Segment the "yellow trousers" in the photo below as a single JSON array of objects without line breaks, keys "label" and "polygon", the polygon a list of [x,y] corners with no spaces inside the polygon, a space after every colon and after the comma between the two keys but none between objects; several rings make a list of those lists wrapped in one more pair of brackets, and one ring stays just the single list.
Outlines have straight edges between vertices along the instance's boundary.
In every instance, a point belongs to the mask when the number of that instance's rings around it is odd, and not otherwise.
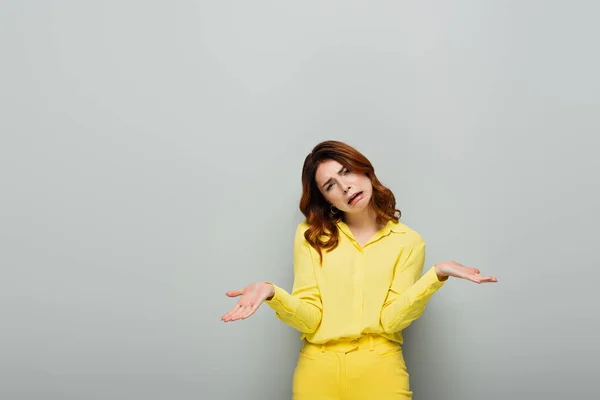
[{"label": "yellow trousers", "polygon": [[353,340],[342,340],[332,341],[322,345],[305,342],[300,352],[293,378],[292,399],[297,400],[412,400],[412,395],[409,384],[409,377],[400,345],[378,335],[365,335],[359,339]]}]

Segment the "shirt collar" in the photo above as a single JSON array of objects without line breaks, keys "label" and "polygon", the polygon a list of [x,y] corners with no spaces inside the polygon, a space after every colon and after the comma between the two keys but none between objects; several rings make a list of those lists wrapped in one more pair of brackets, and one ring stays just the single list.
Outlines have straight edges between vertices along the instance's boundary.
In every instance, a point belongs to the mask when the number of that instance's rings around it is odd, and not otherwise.
[{"label": "shirt collar", "polygon": [[396,223],[397,222],[390,221],[386,227],[387,229],[389,226],[390,231],[396,233],[407,233],[408,231],[407,226],[405,225],[401,222],[400,221]]},{"label": "shirt collar", "polygon": [[[391,220],[372,238],[371,242],[377,240],[382,237],[389,235],[391,233],[396,233],[400,234],[408,232],[406,225],[400,222],[395,222]],[[340,219],[335,223],[338,227],[345,235],[354,240],[354,238],[348,226],[344,221]]]}]

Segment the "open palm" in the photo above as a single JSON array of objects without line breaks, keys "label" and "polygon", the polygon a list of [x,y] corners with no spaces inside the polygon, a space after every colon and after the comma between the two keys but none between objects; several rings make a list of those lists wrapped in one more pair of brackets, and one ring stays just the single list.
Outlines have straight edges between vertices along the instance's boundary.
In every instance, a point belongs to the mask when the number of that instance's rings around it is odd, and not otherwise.
[{"label": "open palm", "polygon": [[448,277],[454,277],[469,280],[476,283],[494,283],[498,281],[495,277],[481,275],[480,270],[471,267],[467,267],[455,261],[446,261],[435,265],[437,276]]},{"label": "open palm", "polygon": [[246,319],[256,312],[256,311],[264,301],[264,300],[274,295],[274,289],[272,285],[264,282],[256,282],[247,286],[240,290],[235,290],[227,292],[226,295],[230,297],[236,297],[241,296],[236,305],[227,313],[221,318],[224,322],[229,322],[241,319]]}]

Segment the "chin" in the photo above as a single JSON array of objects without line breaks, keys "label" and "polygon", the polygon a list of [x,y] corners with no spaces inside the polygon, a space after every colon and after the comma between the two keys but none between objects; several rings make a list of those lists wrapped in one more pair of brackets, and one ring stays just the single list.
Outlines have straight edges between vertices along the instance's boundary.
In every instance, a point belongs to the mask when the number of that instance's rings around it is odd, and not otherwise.
[{"label": "chin", "polygon": [[358,214],[364,211],[366,209],[364,208],[353,208],[346,211],[343,211],[347,214]]}]

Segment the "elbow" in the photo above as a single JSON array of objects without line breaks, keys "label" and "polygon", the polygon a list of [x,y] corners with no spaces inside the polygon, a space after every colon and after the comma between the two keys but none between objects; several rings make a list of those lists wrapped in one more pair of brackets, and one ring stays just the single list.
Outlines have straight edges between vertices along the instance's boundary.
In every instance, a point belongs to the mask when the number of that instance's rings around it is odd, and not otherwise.
[{"label": "elbow", "polygon": [[388,321],[386,322],[382,321],[381,324],[381,328],[383,332],[384,333],[388,334],[392,334],[401,331],[409,325],[411,323],[405,323],[405,321],[403,320],[398,320],[394,321]]},{"label": "elbow", "polygon": [[380,326],[383,332],[387,334],[393,333],[394,332],[393,325],[394,325],[391,317],[388,312],[387,314],[384,309],[381,314],[380,319]]},{"label": "elbow", "polygon": [[322,317],[322,312],[319,308],[315,307],[311,313],[310,318],[306,319],[299,330],[303,333],[308,334],[312,334],[316,332],[321,323]]},{"label": "elbow", "polygon": [[394,331],[393,326],[391,322],[392,321],[386,320],[382,318],[380,322],[381,329],[383,333],[387,334],[391,334],[395,332]]},{"label": "elbow", "polygon": [[398,332],[403,330],[410,326],[410,325],[422,315],[422,311],[415,313],[403,312],[393,318],[387,315],[387,318],[382,315],[381,321],[381,325],[383,332],[389,334]]},{"label": "elbow", "polygon": [[383,332],[387,334],[395,333],[394,332],[396,329],[393,327],[397,326],[400,321],[403,317],[404,312],[398,312],[396,307],[389,307],[392,303],[384,304],[381,310],[380,315],[380,326]]},{"label": "elbow", "polygon": [[414,320],[414,316],[410,314],[407,310],[402,311],[399,313],[392,314],[388,312],[384,309],[381,314],[380,321],[381,328],[384,333],[391,334],[401,331],[407,327]]},{"label": "elbow", "polygon": [[303,329],[300,329],[300,332],[306,334],[313,334],[316,332],[318,325],[316,325],[313,327],[308,326]]},{"label": "elbow", "polygon": [[306,326],[306,331],[303,333],[311,334],[315,333],[320,325],[322,317],[322,313],[319,309],[318,313],[315,313],[314,319]]}]

